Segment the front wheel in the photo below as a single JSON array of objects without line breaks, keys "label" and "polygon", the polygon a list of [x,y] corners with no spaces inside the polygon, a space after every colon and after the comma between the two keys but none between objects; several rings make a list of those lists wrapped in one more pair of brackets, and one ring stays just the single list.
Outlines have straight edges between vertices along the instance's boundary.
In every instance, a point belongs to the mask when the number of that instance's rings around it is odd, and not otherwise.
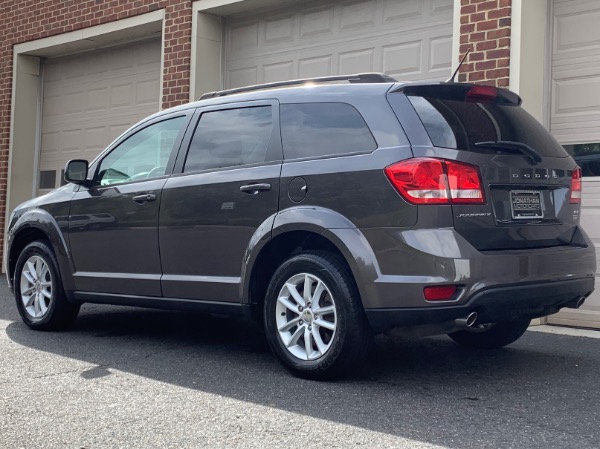
[{"label": "front wheel", "polygon": [[505,321],[473,328],[474,329],[464,330],[448,334],[448,336],[461,346],[483,349],[497,349],[510,344],[518,340],[525,332],[530,324],[531,319],[521,319],[519,320]]},{"label": "front wheel", "polygon": [[14,290],[18,311],[23,321],[31,328],[37,330],[59,330],[68,327],[77,317],[80,306],[69,303],[64,294],[56,260],[52,249],[46,241],[34,241],[25,247],[17,260],[14,278]]},{"label": "front wheel", "polygon": [[269,285],[265,301],[264,318],[267,339],[273,352],[288,370],[300,377],[319,380],[336,378],[348,372],[367,356],[373,338],[353,279],[345,265],[337,256],[326,252],[307,252],[295,256],[286,261],[274,274]]}]

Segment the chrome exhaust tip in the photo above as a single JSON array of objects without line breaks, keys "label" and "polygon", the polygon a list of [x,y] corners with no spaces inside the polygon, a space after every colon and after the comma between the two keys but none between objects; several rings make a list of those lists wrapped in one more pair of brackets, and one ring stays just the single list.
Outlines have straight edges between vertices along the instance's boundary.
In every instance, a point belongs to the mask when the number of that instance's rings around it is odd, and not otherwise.
[{"label": "chrome exhaust tip", "polygon": [[459,327],[465,328],[469,328],[474,326],[476,322],[478,317],[477,312],[471,312],[465,317],[456,319],[455,321],[455,325]]}]

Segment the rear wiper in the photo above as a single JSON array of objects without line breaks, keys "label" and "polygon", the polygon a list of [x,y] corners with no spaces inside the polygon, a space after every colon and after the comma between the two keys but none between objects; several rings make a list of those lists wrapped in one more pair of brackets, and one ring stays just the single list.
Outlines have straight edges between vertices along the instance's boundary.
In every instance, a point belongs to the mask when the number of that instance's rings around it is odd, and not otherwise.
[{"label": "rear wiper", "polygon": [[520,142],[499,140],[500,141],[487,141],[477,142],[473,145],[477,147],[482,147],[494,149],[509,149],[516,150],[529,157],[534,164],[538,163],[542,161],[542,157],[539,152],[530,146],[524,143]]}]

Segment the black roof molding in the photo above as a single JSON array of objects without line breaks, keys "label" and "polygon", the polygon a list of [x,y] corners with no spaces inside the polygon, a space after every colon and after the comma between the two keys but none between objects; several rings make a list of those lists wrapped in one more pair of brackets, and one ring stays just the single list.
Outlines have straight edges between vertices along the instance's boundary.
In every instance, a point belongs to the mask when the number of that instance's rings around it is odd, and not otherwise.
[{"label": "black roof molding", "polygon": [[284,87],[300,86],[306,84],[313,84],[328,83],[344,81],[350,83],[394,83],[398,81],[387,75],[379,73],[362,73],[364,74],[344,75],[300,79],[262,84],[206,93],[201,96],[199,100],[202,100],[241,93]]}]

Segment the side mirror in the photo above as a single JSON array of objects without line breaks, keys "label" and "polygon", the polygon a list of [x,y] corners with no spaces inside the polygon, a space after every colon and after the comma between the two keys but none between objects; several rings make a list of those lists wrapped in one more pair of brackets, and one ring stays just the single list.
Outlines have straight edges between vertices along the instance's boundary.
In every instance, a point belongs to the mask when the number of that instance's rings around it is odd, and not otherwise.
[{"label": "side mirror", "polygon": [[64,179],[66,182],[83,185],[87,183],[88,167],[88,161],[84,160],[71,160],[66,163],[64,174]]}]

